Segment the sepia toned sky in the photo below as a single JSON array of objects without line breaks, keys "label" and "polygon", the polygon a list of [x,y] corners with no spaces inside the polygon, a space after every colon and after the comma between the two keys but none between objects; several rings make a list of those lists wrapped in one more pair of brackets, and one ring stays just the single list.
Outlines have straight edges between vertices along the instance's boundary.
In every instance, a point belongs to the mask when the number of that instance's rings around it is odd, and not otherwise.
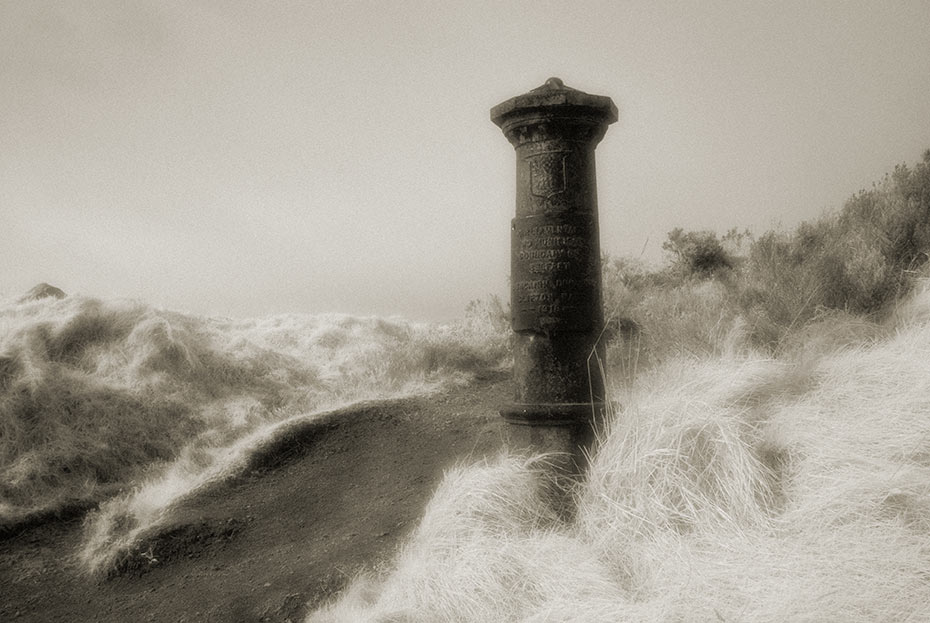
[{"label": "sepia toned sky", "polygon": [[621,113],[596,152],[603,251],[658,261],[668,230],[789,227],[829,210],[900,163],[915,163],[930,143],[930,2],[622,2],[237,1],[0,0],[0,295],[17,295],[43,280],[72,293],[139,298],[155,305],[202,314],[247,316],[278,312],[341,312],[439,320],[459,316],[469,300],[507,292],[509,224],[514,208],[514,153],[487,113],[492,106],[558,75],[570,86],[613,98]]}]

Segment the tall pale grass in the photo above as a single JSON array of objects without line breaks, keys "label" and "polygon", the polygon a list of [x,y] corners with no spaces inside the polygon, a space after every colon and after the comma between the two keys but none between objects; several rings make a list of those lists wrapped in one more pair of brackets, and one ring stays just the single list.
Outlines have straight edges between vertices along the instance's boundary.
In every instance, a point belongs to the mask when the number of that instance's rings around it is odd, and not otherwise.
[{"label": "tall pale grass", "polygon": [[361,318],[344,315],[284,315],[245,320],[207,318],[156,309],[139,302],[73,297],[7,303],[0,307],[0,530],[46,514],[81,512],[99,505],[90,515],[83,559],[89,569],[105,569],[145,531],[162,519],[173,503],[208,482],[228,475],[243,462],[252,448],[284,422],[360,400],[428,393],[446,384],[465,382],[477,372],[506,363],[506,333],[474,317],[444,325],[413,323],[397,319]]},{"label": "tall pale grass", "polygon": [[842,325],[862,322],[838,315],[819,320],[836,328],[830,339],[795,345],[776,361],[744,350],[672,358],[643,373],[625,395],[595,456],[586,479],[576,489],[577,513],[568,523],[551,514],[544,474],[535,460],[508,456],[492,464],[451,470],[430,504],[422,522],[393,562],[378,573],[359,578],[337,601],[309,615],[307,621],[587,621],[930,621],[930,365],[930,289],[925,285],[883,325],[861,333]]},{"label": "tall pale grass", "polygon": [[644,372],[657,367],[670,360],[682,358],[702,358],[732,354],[747,349],[747,325],[732,304],[727,284],[718,280],[685,279],[675,283],[645,286],[635,292],[627,292],[623,285],[614,285],[608,296],[606,316],[608,326],[619,325],[616,337],[608,342],[607,356],[610,377],[608,381],[630,385]]}]

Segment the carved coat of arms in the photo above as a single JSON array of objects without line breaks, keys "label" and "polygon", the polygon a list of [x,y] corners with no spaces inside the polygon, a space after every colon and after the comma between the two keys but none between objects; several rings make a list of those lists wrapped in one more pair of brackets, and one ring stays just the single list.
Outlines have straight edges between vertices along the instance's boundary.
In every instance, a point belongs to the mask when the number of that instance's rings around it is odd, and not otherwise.
[{"label": "carved coat of arms", "polygon": [[530,190],[533,195],[548,198],[566,190],[566,165],[567,151],[552,151],[535,154],[528,157],[530,176]]}]

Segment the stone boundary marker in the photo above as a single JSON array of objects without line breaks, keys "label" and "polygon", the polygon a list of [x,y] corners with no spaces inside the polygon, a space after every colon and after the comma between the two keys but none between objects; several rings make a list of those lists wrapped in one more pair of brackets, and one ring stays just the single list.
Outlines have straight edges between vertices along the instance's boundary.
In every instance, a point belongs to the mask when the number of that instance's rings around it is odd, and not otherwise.
[{"label": "stone boundary marker", "polygon": [[575,475],[585,468],[585,449],[589,448],[605,410],[605,393],[601,365],[604,360],[603,319],[595,164],[595,148],[605,134],[608,125],[618,120],[618,110],[609,97],[588,94],[565,86],[559,78],[549,78],[544,85],[492,107],[490,115],[516,151],[516,215],[512,222],[511,261],[511,303],[514,338],[514,402],[500,411],[510,426],[505,426],[509,447],[537,452],[558,452],[560,468]]}]

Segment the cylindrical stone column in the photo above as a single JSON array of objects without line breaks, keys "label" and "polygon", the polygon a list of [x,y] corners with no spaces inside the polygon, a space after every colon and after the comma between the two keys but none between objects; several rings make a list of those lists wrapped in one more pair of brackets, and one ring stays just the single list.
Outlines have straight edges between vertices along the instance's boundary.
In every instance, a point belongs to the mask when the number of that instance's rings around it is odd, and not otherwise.
[{"label": "cylindrical stone column", "polygon": [[601,338],[603,321],[595,166],[595,149],[609,125],[618,119],[617,108],[609,97],[591,95],[565,86],[559,78],[551,78],[542,86],[491,108],[491,120],[498,125],[516,150],[516,217],[512,220],[511,291],[512,327],[514,334],[514,402],[500,412],[511,426],[506,427],[510,444],[539,452],[564,452],[575,463],[565,467],[572,472],[583,468],[583,450],[589,446],[604,409],[604,385],[600,365],[605,357]]}]

